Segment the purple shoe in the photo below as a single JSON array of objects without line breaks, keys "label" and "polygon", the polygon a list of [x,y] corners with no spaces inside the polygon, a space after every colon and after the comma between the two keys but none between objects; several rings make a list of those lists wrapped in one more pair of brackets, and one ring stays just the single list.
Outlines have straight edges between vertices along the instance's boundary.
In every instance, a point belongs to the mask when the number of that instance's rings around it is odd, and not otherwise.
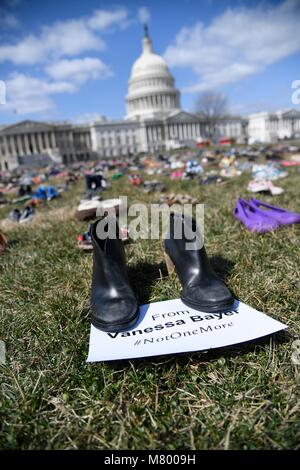
[{"label": "purple shoe", "polygon": [[[250,200],[250,205],[255,208],[261,213],[273,218],[281,225],[288,225],[296,223],[300,223],[300,214],[293,212],[274,206],[268,204],[256,199],[252,198]],[[267,208],[267,210],[261,209],[260,206]]]},{"label": "purple shoe", "polygon": [[246,227],[250,231],[262,233],[270,231],[277,229],[280,225],[278,221],[273,218],[268,216],[265,212],[254,207],[249,203],[241,198],[239,198],[236,205],[234,212],[235,218],[241,221]]}]

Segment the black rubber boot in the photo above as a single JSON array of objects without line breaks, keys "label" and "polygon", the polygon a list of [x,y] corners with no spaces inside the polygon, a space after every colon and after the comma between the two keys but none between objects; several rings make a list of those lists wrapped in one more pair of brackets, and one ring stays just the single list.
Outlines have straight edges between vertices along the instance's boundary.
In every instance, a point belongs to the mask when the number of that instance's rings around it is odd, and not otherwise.
[{"label": "black rubber boot", "polygon": [[[227,311],[231,309],[234,301],[234,297],[224,283],[213,270],[211,266],[201,239],[201,235],[197,229],[195,220],[179,214],[172,213],[170,217],[170,229],[165,241],[165,252],[166,262],[169,274],[171,274],[175,268],[183,289],[181,299],[184,304],[196,310],[210,313],[217,312]],[[193,249],[186,249],[189,244]]]},{"label": "black rubber boot", "polygon": [[[130,285],[127,272],[125,255],[123,243],[119,238],[119,229],[115,217],[107,216],[91,225],[90,230],[91,238],[93,246],[93,271],[91,301],[91,321],[94,326],[99,329],[108,332],[115,332],[127,330],[133,326],[138,319],[139,313],[139,306],[135,295]],[[100,235],[100,228],[103,227],[105,233]]]}]

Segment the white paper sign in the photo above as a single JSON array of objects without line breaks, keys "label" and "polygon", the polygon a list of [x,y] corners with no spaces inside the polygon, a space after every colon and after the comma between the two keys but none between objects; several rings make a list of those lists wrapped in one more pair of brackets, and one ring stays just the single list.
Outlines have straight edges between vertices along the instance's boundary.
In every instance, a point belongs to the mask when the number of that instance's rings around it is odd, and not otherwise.
[{"label": "white paper sign", "polygon": [[236,301],[231,312],[210,314],[197,311],[185,306],[180,299],[176,299],[143,305],[140,309],[140,317],[138,323],[129,331],[118,333],[110,333],[102,332],[91,325],[89,352],[87,362],[104,361],[135,358],[205,350],[227,346],[251,340],[271,334],[288,327],[279,322],[241,302]]}]

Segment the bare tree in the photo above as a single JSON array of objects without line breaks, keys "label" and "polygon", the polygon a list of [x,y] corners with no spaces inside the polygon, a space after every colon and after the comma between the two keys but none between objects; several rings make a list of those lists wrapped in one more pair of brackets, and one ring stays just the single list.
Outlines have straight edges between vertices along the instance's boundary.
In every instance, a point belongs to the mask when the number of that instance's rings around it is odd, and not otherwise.
[{"label": "bare tree", "polygon": [[196,110],[203,118],[207,124],[208,137],[212,139],[216,136],[217,125],[220,120],[226,115],[227,111],[228,102],[226,97],[222,93],[215,91],[204,91],[198,98],[196,102]]}]

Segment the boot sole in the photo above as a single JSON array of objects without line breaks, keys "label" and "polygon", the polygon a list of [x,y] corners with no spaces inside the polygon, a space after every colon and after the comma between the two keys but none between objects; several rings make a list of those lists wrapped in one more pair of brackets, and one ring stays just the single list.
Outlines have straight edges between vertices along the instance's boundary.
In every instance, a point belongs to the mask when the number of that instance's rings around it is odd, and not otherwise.
[{"label": "boot sole", "polygon": [[91,322],[93,326],[102,331],[107,332],[113,332],[111,333],[125,331],[129,329],[134,326],[137,322],[139,318],[139,307],[136,312],[134,317],[129,321],[124,323],[114,324],[106,324],[102,322],[101,322],[92,316],[91,318]]},{"label": "boot sole", "polygon": [[189,300],[187,300],[183,297],[181,296],[180,298],[185,305],[195,310],[207,313],[218,313],[222,312],[229,311],[232,309],[234,303],[234,299],[229,303],[216,305],[212,306],[202,305],[198,303],[195,303]]}]

